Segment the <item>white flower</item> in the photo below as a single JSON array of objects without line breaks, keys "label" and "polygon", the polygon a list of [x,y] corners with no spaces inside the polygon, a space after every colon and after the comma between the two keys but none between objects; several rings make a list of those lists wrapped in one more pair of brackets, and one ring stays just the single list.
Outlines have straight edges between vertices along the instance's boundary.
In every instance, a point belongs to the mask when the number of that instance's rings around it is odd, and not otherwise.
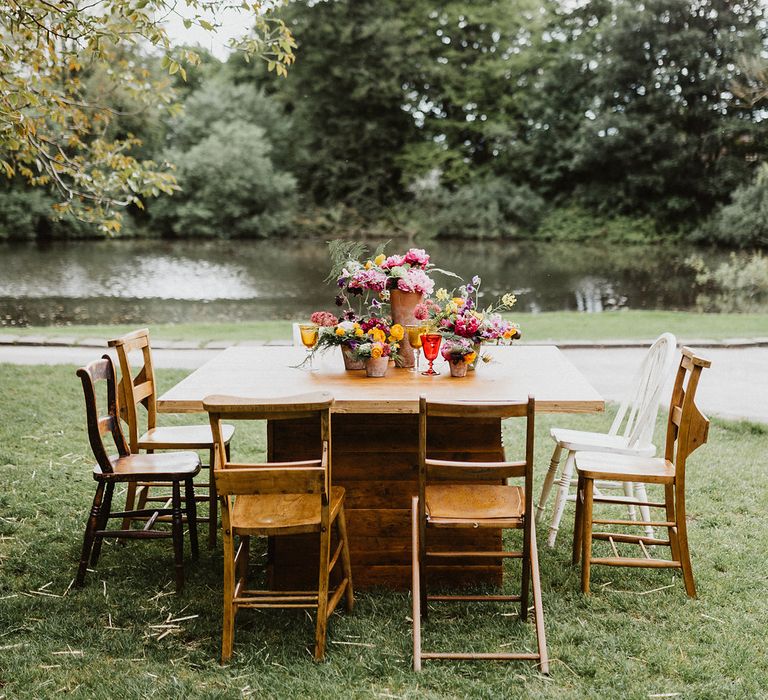
[{"label": "white flower", "polygon": [[343,321],[338,324],[338,328],[339,327],[343,329],[347,332],[352,331],[354,328],[354,322],[350,321]]}]

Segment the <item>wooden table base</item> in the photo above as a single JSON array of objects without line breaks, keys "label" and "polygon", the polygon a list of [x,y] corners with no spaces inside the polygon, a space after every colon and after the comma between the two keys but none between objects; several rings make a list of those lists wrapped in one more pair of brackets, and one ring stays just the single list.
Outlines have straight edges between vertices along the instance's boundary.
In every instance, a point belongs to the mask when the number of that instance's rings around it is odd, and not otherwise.
[{"label": "wooden table base", "polygon": [[[411,568],[410,501],[417,492],[417,473],[418,416],[413,414],[336,414],[332,418],[332,483],[346,488],[346,511],[355,588],[379,586],[398,589],[410,589]],[[479,461],[503,461],[503,452],[500,421],[433,419],[430,424],[429,453],[434,458]],[[275,588],[293,589],[316,584],[316,568],[307,564],[318,557],[317,536],[278,537],[270,545],[270,579]],[[316,457],[320,429],[305,421],[283,421],[268,425],[269,460],[295,460]],[[454,564],[429,567],[431,586],[471,584],[502,584],[502,563],[455,560]],[[500,530],[469,530],[443,532],[430,530],[430,548],[452,550],[485,548],[498,552],[501,544]]]}]

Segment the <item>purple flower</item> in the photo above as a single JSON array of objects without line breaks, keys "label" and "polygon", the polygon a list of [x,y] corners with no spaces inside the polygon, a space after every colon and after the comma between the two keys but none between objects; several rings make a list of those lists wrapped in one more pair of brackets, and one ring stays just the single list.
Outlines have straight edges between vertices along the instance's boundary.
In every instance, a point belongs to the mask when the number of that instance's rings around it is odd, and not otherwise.
[{"label": "purple flower", "polygon": [[479,286],[481,282],[481,278],[476,275],[472,278],[471,282],[475,287]]}]

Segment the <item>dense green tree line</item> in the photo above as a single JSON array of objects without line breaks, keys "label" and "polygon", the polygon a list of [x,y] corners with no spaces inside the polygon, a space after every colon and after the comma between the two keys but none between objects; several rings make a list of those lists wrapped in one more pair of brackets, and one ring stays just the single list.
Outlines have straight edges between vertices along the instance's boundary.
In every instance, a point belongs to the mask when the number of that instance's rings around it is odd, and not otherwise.
[{"label": "dense green tree line", "polygon": [[[760,0],[596,0],[576,4],[547,0],[480,0],[470,3],[453,0],[330,0],[292,3],[282,15],[297,41],[296,60],[286,79],[275,80],[263,63],[245,61],[235,54],[225,64],[205,55],[200,68],[175,86],[182,113],[124,110],[110,126],[118,137],[138,136],[146,158],[173,165],[181,192],[146,201],[146,211],[133,208],[127,232],[172,236],[260,236],[367,229],[443,236],[577,238],[593,235],[620,240],[681,236],[739,246],[768,245],[768,179],[761,165],[768,155],[765,73],[758,59],[768,47],[768,31]],[[15,179],[0,188],[0,238],[83,235],[83,226],[51,221],[46,196]],[[89,76],[96,91],[104,76]],[[110,98],[120,107],[119,88]]]}]

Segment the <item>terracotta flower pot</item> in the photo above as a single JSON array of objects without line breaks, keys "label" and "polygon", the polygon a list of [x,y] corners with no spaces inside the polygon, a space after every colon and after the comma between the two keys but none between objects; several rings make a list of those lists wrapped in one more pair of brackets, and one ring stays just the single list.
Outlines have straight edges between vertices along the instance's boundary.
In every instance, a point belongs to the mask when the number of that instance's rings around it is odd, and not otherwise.
[{"label": "terracotta flower pot", "polygon": [[383,356],[378,358],[369,358],[365,363],[365,369],[368,377],[384,377],[388,368],[389,360],[389,356]]},{"label": "terracotta flower pot", "polygon": [[[413,314],[415,308],[423,299],[423,295],[415,292],[404,292],[398,289],[390,290],[390,301],[391,313],[393,324],[401,324],[404,329],[406,325],[415,325],[417,321]],[[414,348],[409,344],[407,333],[400,342],[399,359],[396,363],[398,367],[410,368],[414,367],[415,363]]]},{"label": "terracotta flower pot", "polygon": [[365,369],[365,364],[364,360],[355,357],[351,349],[345,345],[340,345],[346,370],[361,370]]},{"label": "terracotta flower pot", "polygon": [[449,362],[451,377],[465,377],[469,368],[469,363],[463,361],[455,362]]}]

